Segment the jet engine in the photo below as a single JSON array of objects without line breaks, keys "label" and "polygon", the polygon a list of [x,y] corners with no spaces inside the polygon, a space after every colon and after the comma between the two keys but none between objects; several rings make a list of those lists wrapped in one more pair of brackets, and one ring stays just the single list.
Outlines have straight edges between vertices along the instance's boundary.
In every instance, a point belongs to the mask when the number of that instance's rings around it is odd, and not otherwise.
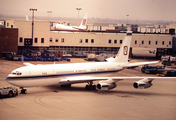
[{"label": "jet engine", "polygon": [[99,82],[97,85],[97,89],[100,90],[107,90],[115,88],[117,86],[116,83],[103,83]]},{"label": "jet engine", "polygon": [[145,89],[150,87],[154,84],[151,83],[153,79],[151,80],[147,79],[149,78],[145,78],[141,80],[134,83],[133,86],[134,88],[139,89]]}]

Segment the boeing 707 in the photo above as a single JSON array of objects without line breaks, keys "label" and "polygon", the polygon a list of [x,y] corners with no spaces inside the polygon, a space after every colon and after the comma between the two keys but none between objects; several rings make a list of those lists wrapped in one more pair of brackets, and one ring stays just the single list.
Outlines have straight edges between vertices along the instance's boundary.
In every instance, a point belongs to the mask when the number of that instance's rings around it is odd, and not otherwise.
[{"label": "boeing 707", "polygon": [[[142,88],[140,89],[148,88],[152,86],[152,81],[156,78],[163,78],[161,77],[110,77],[110,75],[112,75],[128,67],[130,67],[149,64],[158,63],[158,61],[130,63],[128,60],[131,41],[132,33],[131,31],[126,33],[126,35],[120,48],[115,58],[112,59],[107,62],[97,62],[81,63],[59,64],[38,65],[34,65],[30,63],[24,63],[26,66],[18,68],[14,70],[7,76],[6,81],[11,84],[19,87],[23,90],[20,92],[25,93],[26,89],[23,89],[24,88],[30,87],[47,86],[58,85],[67,86],[71,86],[71,84],[82,83],[87,82],[86,89],[90,89],[107,90],[115,88],[117,86],[116,83],[121,80],[128,79],[141,79],[132,85],[136,88]],[[93,81],[98,81],[100,82],[96,85],[93,84]]]}]

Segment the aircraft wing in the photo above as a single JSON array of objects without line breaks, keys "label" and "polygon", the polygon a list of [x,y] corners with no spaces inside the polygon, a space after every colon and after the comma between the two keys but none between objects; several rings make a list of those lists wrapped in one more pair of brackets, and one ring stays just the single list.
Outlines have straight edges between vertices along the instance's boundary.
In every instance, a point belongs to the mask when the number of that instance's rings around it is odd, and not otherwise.
[{"label": "aircraft wing", "polygon": [[23,65],[29,66],[33,66],[35,64],[28,63],[26,62],[22,64],[25,64]]},{"label": "aircraft wing", "polygon": [[152,64],[160,62],[158,61],[153,61],[149,62],[142,62],[130,63],[124,66],[125,67],[131,67],[143,65]]},{"label": "aircraft wing", "polygon": [[107,83],[115,83],[122,80],[128,79],[141,80],[144,82],[153,81],[155,79],[176,79],[176,77],[145,77],[147,76],[140,77],[142,76],[138,77],[140,76],[130,77],[131,76],[127,77],[72,77],[63,79],[58,83],[62,85],[67,84],[71,84],[82,83],[94,81],[99,81]]},{"label": "aircraft wing", "polygon": [[65,85],[77,83],[81,83],[86,82],[91,83],[93,81],[100,80],[98,84],[96,85],[98,86],[93,85],[94,87],[87,85],[86,84],[86,89],[93,89],[97,88],[99,90],[107,90],[115,88],[117,86],[116,83],[117,82],[121,80],[128,79],[139,79],[139,80],[134,82],[133,85],[134,88],[139,89],[145,89],[151,87],[153,85],[152,82],[155,79],[176,79],[176,77],[140,77],[136,76],[134,77],[108,77],[110,78],[106,77],[90,77],[82,78],[78,79],[80,78],[76,78],[64,79],[60,81],[62,82],[58,84],[63,85]]},{"label": "aircraft wing", "polygon": [[140,79],[144,79],[145,78],[150,80],[159,79],[176,79],[176,77],[155,77],[151,76],[153,77],[143,76],[136,76],[132,77],[128,76],[130,77],[111,77],[111,79],[115,80],[119,80],[119,79],[123,80],[128,79],[133,79],[137,80]]}]

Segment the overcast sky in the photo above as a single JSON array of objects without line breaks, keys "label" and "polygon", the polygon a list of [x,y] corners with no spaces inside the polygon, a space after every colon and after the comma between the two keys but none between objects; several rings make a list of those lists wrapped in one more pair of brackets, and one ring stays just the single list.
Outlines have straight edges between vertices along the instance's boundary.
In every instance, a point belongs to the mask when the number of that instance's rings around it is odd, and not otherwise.
[{"label": "overcast sky", "polygon": [[35,8],[38,10],[35,13],[36,16],[46,16],[47,18],[48,14],[47,11],[52,11],[51,17],[73,17],[77,18],[78,14],[77,7],[81,7],[82,9],[80,12],[80,17],[82,17],[87,13],[88,13],[88,17],[100,18],[121,19],[127,19],[127,15],[129,15],[129,19],[133,19],[133,20],[137,19],[142,20],[169,20],[176,21],[176,0],[0,0],[0,14],[15,15],[27,15],[31,16],[32,14],[29,10],[29,8]]}]

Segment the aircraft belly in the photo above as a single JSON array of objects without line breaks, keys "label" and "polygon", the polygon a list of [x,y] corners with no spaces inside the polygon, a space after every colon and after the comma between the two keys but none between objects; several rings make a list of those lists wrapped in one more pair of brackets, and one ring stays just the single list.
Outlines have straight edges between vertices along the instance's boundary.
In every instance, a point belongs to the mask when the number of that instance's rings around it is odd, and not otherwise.
[{"label": "aircraft belly", "polygon": [[7,82],[15,86],[22,87],[29,87],[44,86],[57,85],[59,83],[60,79],[57,77],[48,77],[46,78],[25,78],[21,79],[17,80],[19,79],[6,80]]}]

